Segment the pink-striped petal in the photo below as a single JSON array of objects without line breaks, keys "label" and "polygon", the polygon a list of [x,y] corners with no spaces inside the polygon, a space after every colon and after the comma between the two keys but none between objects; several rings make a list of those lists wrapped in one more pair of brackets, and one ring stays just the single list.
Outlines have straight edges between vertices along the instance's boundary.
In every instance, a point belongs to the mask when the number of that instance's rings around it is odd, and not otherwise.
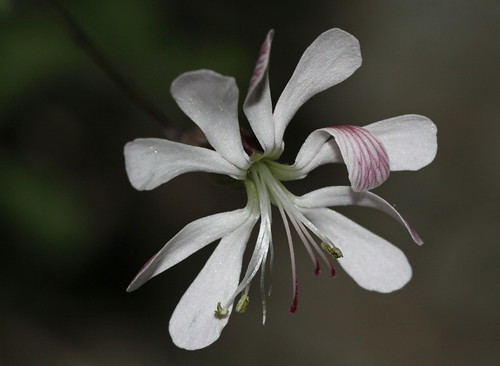
[{"label": "pink-striped petal", "polygon": [[347,168],[351,185],[354,191],[363,191],[372,189],[380,185],[388,178],[390,171],[389,157],[383,145],[377,137],[363,128],[356,126],[345,125],[341,126],[325,128],[318,130],[318,133],[325,133],[330,135],[334,138],[341,153],[344,162]]},{"label": "pink-striped petal", "polygon": [[247,100],[253,98],[253,95],[256,90],[263,85],[264,78],[268,70],[268,66],[273,36],[274,36],[274,30],[270,30],[267,34],[265,39],[261,47],[257,61],[252,75],[250,80],[248,93]]},{"label": "pink-striped petal", "polygon": [[243,106],[244,112],[248,119],[254,133],[266,153],[274,147],[274,125],[272,113],[272,104],[269,85],[268,69],[272,40],[274,31],[270,30],[267,35],[265,40],[261,47],[259,55],[250,81],[248,93]]},{"label": "pink-striped petal", "polygon": [[[418,170],[433,161],[437,151],[437,128],[431,120],[421,115],[402,115],[366,125],[362,128],[375,136],[383,145],[389,159],[391,171],[410,170]],[[330,135],[321,130],[316,130],[308,136],[298,153],[294,164],[279,171],[279,179],[284,180],[301,179],[318,166],[330,163],[338,163],[343,161],[339,147],[335,140],[329,139]]]}]

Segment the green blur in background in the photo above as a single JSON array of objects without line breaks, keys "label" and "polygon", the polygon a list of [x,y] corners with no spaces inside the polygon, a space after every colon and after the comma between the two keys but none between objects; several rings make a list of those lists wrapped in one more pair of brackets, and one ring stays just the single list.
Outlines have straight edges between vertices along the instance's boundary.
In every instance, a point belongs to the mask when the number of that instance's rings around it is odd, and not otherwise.
[{"label": "green blur in background", "polygon": [[[145,98],[163,111],[171,122],[167,129],[145,113],[83,51],[50,1],[0,0],[0,279],[1,288],[0,365],[306,365],[500,365],[499,206],[500,72],[500,4],[495,0],[382,1],[243,1],[77,0],[60,2],[119,70]],[[376,191],[400,210],[418,230],[426,244],[420,248],[414,245],[405,230],[384,215],[366,208],[345,208],[342,212],[397,245],[407,254],[415,274],[411,282],[401,290],[387,296],[362,290],[341,269],[335,280],[325,274],[315,278],[306,252],[297,247],[300,288],[299,308],[295,316],[287,313],[292,295],[289,258],[282,227],[275,225],[275,263],[267,324],[262,326],[258,291],[255,287],[247,314],[233,316],[218,342],[206,349],[189,353],[174,346],[168,334],[168,320],[180,297],[199,271],[214,246],[205,249],[156,278],[136,292],[127,295],[125,288],[143,263],[189,221],[214,213],[244,206],[244,193],[214,183],[206,174],[186,174],[151,192],[137,192],[130,186],[124,169],[123,145],[137,137],[165,137],[172,129],[183,130],[194,126],[170,98],[169,85],[179,73],[204,68],[235,77],[243,99],[261,42],[269,28],[276,31],[271,59],[270,78],[273,101],[277,99],[305,48],[323,31],[337,26],[359,38],[364,64],[351,78],[311,99],[296,115],[285,136],[289,161],[310,131],[332,124],[366,124],[402,114],[415,113],[430,117],[438,127],[439,152],[434,163],[420,171],[395,173]],[[345,182],[345,170],[330,165],[312,173],[304,182],[289,185],[293,193]]]}]

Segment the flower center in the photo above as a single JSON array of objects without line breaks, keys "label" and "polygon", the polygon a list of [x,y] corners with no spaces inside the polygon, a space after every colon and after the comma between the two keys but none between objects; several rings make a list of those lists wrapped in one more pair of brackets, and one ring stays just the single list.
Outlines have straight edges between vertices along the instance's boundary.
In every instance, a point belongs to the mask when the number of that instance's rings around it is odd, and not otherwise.
[{"label": "flower center", "polygon": [[[273,255],[271,227],[271,204],[275,205],[279,211],[285,228],[290,254],[292,275],[293,297],[289,312],[294,313],[297,307],[298,297],[298,280],[296,271],[295,254],[290,227],[291,223],[305,247],[314,265],[314,272],[317,276],[321,272],[318,256],[330,267],[331,277],[335,277],[335,269],[332,262],[325,253],[336,259],[342,257],[342,253],[327,236],[322,233],[316,226],[309,221],[300,207],[295,204],[296,197],[286,189],[279,179],[275,175],[275,171],[280,169],[281,165],[268,157],[258,154],[252,154],[252,164],[248,169],[246,181],[249,199],[256,200],[255,204],[260,207],[261,225],[255,249],[244,277],[228,304],[232,304],[239,293],[243,292],[242,297],[235,308],[237,312],[244,312],[249,302],[248,292],[251,281],[260,267],[261,271],[261,292],[264,309],[264,320],[265,318],[265,307],[266,289],[264,280],[267,255],[270,248],[270,267],[272,267]],[[321,240],[319,246],[312,234]]]},{"label": "flower center", "polygon": [[[277,206],[285,223],[287,222],[286,217],[290,220],[302,239],[301,233],[307,238],[311,237],[309,230],[322,241],[321,246],[327,253],[336,258],[342,257],[341,251],[333,243],[333,242],[310,222],[303,213],[303,209],[295,204],[296,196],[289,192],[279,179],[276,178],[274,171],[282,169],[282,165],[265,158],[257,160],[249,169],[249,179],[255,183],[259,199],[263,196],[263,190],[267,190],[266,194],[273,204]],[[317,247],[315,240],[309,239],[305,242],[314,242],[313,247]],[[320,249],[319,253],[324,253]]]}]

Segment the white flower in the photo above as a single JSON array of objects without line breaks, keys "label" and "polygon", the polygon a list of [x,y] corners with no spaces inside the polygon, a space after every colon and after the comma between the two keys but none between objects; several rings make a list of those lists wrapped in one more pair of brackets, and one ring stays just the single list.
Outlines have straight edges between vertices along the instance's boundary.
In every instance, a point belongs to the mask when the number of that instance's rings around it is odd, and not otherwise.
[{"label": "white flower", "polygon": [[[292,166],[277,162],[284,148],[283,137],[287,125],[300,106],[314,95],[348,78],[361,64],[359,44],[355,37],[339,29],[332,29],[322,34],[307,48],[273,111],[268,82],[268,65],[273,31],[269,32],[262,46],[244,105],[244,112],[261,147],[261,151],[251,150],[242,143],[237,115],[238,91],[234,79],[206,70],[184,73],[173,82],[171,92],[180,108],[199,126],[214,150],[153,138],[134,140],[125,146],[126,169],[132,185],[139,190],[150,190],[184,173],[197,171],[223,174],[245,183],[249,201],[245,208],[204,217],[189,224],[168,242],[140,271],[128,287],[128,291],[133,291],[152,278],[210,243],[220,240],[209,260],[181,299],[170,320],[169,330],[175,345],[188,349],[198,349],[208,346],[219,337],[233,309],[243,312],[248,304],[248,290],[259,269],[265,321],[265,272],[267,259],[272,260],[271,204],[277,206],[285,228],[290,251],[294,294],[290,311],[294,313],[297,303],[297,280],[290,224],[294,228],[319,272],[318,257],[326,263],[334,276],[333,258],[362,288],[382,292],[391,292],[404,286],[411,277],[411,268],[404,254],[393,245],[327,207],[353,205],[376,208],[391,216],[406,227],[417,244],[422,244],[420,237],[394,208],[383,199],[368,191],[386,180],[391,170],[417,170],[433,161],[437,149],[435,125],[425,117],[417,115],[404,115],[364,126],[336,126],[316,130],[306,139]],[[352,186],[333,186],[314,191],[301,197],[295,196],[284,187],[283,181],[303,178],[313,169],[326,163],[345,163]],[[258,236],[246,270],[240,280],[243,255],[250,235],[260,217]]]}]

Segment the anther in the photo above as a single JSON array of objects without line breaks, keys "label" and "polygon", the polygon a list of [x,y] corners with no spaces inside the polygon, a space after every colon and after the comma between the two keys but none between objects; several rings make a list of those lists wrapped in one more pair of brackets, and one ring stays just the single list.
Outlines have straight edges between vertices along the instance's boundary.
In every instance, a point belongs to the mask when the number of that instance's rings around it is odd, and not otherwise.
[{"label": "anther", "polygon": [[239,300],[235,308],[235,311],[239,313],[244,313],[247,309],[249,302],[249,296],[245,295],[242,295]]},{"label": "anther", "polygon": [[223,319],[227,317],[229,312],[227,308],[223,308],[221,304],[221,302],[218,302],[216,311],[214,312],[214,316],[219,319]]},{"label": "anther", "polygon": [[323,242],[321,242],[321,248],[331,256],[336,259],[342,258],[343,256],[343,254],[341,250],[337,247],[333,247],[330,245]]}]

